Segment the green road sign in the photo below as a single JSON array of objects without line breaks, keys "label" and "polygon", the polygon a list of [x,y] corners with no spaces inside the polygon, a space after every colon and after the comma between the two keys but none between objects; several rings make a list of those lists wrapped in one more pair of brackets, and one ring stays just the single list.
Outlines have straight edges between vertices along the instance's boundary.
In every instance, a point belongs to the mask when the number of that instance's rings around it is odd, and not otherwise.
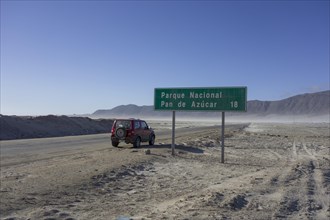
[{"label": "green road sign", "polygon": [[190,111],[246,111],[247,95],[247,87],[208,87],[206,88],[155,88],[154,99],[154,106],[155,110]]}]

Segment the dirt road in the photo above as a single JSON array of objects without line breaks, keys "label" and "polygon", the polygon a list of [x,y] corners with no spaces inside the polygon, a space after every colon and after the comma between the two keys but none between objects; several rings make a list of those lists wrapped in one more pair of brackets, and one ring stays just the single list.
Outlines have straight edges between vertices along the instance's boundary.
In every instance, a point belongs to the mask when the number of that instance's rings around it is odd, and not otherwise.
[{"label": "dirt road", "polygon": [[[72,139],[77,137],[51,139],[54,148],[61,148],[56,143],[64,143],[68,146],[55,152],[46,150],[36,151],[32,154],[25,153],[15,158],[9,149],[11,142],[1,142],[1,188],[1,219],[64,219],[68,220],[79,219],[329,219],[330,182],[329,129],[328,124],[251,124],[249,125],[231,125],[226,128],[225,164],[220,164],[219,128],[213,127],[196,128],[191,126],[177,135],[177,142],[176,156],[171,156],[170,137],[166,132],[159,136],[155,146],[143,146],[138,149],[130,148],[130,145],[119,148],[110,147],[107,135],[82,136],[87,142],[76,146]],[[146,149],[151,149],[151,155],[144,154]],[[46,140],[34,140],[42,142]]]},{"label": "dirt road", "polygon": [[[63,156],[70,154],[75,154],[83,152],[103,150],[108,149],[111,144],[110,133],[105,134],[87,135],[50,138],[29,139],[25,139],[4,141],[0,141],[1,145],[1,166],[4,167],[10,165],[32,162],[36,160],[43,160]],[[216,126],[212,126],[196,127],[196,123],[192,126],[187,123],[187,126],[176,128],[176,135],[178,137],[183,136],[198,132],[202,129],[216,128]],[[156,127],[157,141],[165,141],[170,139],[171,130],[162,128],[161,124],[157,122]],[[229,125],[229,130],[234,125]]]}]

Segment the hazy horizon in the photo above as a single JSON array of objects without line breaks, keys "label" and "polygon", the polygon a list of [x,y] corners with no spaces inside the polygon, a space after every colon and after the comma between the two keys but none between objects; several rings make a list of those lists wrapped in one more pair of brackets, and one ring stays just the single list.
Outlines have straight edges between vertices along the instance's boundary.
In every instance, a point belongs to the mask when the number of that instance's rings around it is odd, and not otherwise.
[{"label": "hazy horizon", "polygon": [[[257,120],[268,118],[275,118],[277,117],[282,118],[283,121],[289,121],[284,118],[307,118],[319,118],[324,122],[324,117],[328,117],[330,114],[330,112],[322,114],[314,113],[304,114],[288,113],[283,114],[279,113],[273,114],[264,112],[255,113],[257,112],[249,112],[249,108],[246,112],[235,112],[227,111],[227,117],[236,118],[254,118]],[[152,107],[154,104],[148,105],[138,105],[130,103],[128,104],[118,105],[113,108],[109,109],[96,109],[93,111],[80,114],[55,114],[51,113],[41,114],[18,114],[8,114],[8,116],[36,117],[41,116],[53,115],[60,116],[75,116],[73,117],[85,116],[93,118],[105,118],[122,117],[123,115],[121,114],[109,116],[109,112],[107,113],[97,112],[100,111],[110,111],[115,109],[119,107],[124,107],[135,106],[139,108],[144,107]],[[183,115],[183,120],[189,119],[189,114],[200,114],[198,115],[194,115],[192,119],[197,116],[199,120],[208,120],[212,119],[214,114],[221,114],[221,111],[198,111],[194,110],[188,111],[184,110],[182,111],[178,110],[177,112],[179,115]],[[145,117],[145,115],[147,119],[154,119],[158,117],[161,119],[167,118],[164,116],[151,115],[146,112],[135,113],[132,115],[125,115],[125,117]],[[158,110],[154,112],[162,113],[160,112],[171,114],[172,110],[165,110],[160,111]],[[282,101],[286,99],[296,97],[292,96],[281,100],[271,101],[272,102]],[[254,101],[268,102],[269,101],[253,100],[247,100],[247,102]],[[316,94],[314,93],[296,94],[299,96],[309,94]],[[325,91],[321,91],[321,93],[327,92],[329,94],[330,90]],[[207,114],[211,112],[211,115]],[[1,115],[7,115],[5,114],[0,114]],[[301,121],[305,120],[299,119]]]}]

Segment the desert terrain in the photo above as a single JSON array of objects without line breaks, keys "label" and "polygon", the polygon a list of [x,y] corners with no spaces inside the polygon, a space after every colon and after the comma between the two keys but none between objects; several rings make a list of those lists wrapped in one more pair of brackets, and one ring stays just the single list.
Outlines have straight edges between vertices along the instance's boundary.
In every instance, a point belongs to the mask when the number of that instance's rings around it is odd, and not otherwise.
[{"label": "desert terrain", "polygon": [[[129,145],[122,144],[117,148],[111,146],[109,134],[102,134],[66,137],[1,141],[1,189],[0,218],[6,220],[40,219],[49,220],[110,219],[244,219],[330,219],[330,162],[329,147],[330,132],[328,123],[270,123],[226,124],[225,137],[225,163],[220,163],[220,126],[214,123],[178,122],[176,134],[176,155],[172,157],[170,148],[171,138],[171,122],[152,121],[151,125],[157,134],[155,146],[144,145],[139,148],[133,148]],[[146,154],[147,148],[152,153]]]}]

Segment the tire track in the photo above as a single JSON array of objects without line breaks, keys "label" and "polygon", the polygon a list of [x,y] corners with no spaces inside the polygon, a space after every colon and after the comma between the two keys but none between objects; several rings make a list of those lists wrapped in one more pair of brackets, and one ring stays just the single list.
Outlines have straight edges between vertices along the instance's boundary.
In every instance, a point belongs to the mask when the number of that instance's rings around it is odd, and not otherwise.
[{"label": "tire track", "polygon": [[304,139],[302,139],[302,145],[304,150],[307,154],[308,155],[312,158],[314,159],[312,160],[316,160],[316,159],[314,155],[314,154],[311,153],[307,148],[306,143]]},{"label": "tire track", "polygon": [[280,219],[284,219],[297,217],[302,210],[303,205],[301,200],[305,193],[304,187],[301,186],[305,184],[303,179],[306,175],[303,167],[297,162],[291,164],[289,168],[289,172],[288,172],[283,176],[283,180],[278,182],[277,186],[277,190],[283,189],[282,193],[282,197],[279,203],[279,206],[275,212],[273,212],[273,218]]},{"label": "tire track", "polygon": [[[319,162],[317,158],[307,147],[308,145],[304,139],[301,140],[295,139],[292,146],[292,153],[293,159],[290,166],[292,170],[288,173],[287,173],[282,183],[276,179],[272,181],[273,185],[276,185],[284,187],[283,196],[280,203],[280,207],[273,213],[273,218],[285,219],[290,218],[300,218],[303,216],[308,219],[327,219],[330,217],[328,208],[330,204],[329,199],[329,194],[323,185],[324,180],[322,171],[319,168]],[[298,156],[297,151],[297,145],[298,141],[301,142],[303,151]],[[326,181],[328,185],[330,183]]]},{"label": "tire track", "polygon": [[292,158],[293,160],[297,160],[298,157],[296,143],[296,139],[295,137],[292,145]]},{"label": "tire track", "polygon": [[[307,167],[308,178],[307,183],[307,195],[308,199],[307,202],[307,206],[306,217],[309,219],[329,219],[330,215],[328,207],[330,207],[329,194],[323,185],[323,182],[326,182],[326,185],[330,183],[324,179],[323,174],[320,168],[319,163],[319,159],[323,159],[317,157],[316,150],[314,155],[307,147],[307,144],[304,138],[301,140],[303,148],[307,155],[309,159]],[[314,146],[316,144],[312,143],[310,146]],[[329,166],[326,167],[329,168]]]},{"label": "tire track", "polygon": [[272,154],[279,160],[283,159],[282,158],[282,155],[281,155],[273,150],[272,150],[268,148],[267,150]]}]

